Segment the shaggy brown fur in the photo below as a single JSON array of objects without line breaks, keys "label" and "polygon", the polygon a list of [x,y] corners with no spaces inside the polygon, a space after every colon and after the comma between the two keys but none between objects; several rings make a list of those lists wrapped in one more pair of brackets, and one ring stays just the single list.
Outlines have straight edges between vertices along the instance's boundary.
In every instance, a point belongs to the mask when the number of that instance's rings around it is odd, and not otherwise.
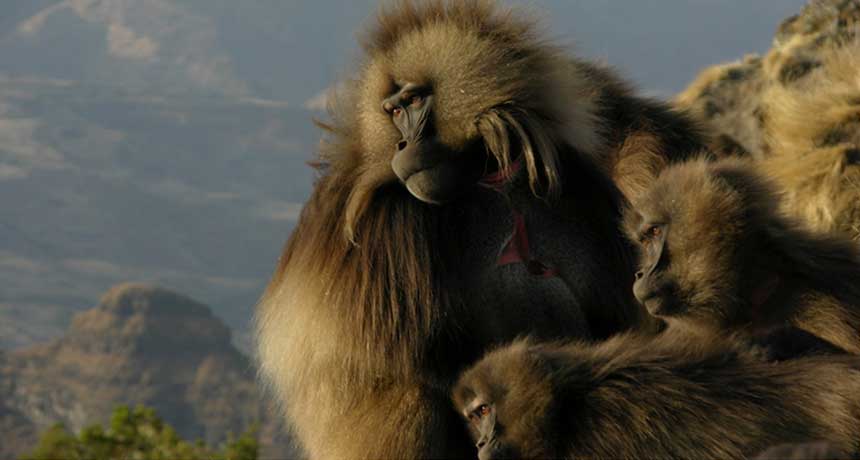
[{"label": "shaggy brown fur", "polygon": [[[860,254],[855,243],[840,236],[810,232],[777,210],[778,198],[767,182],[752,171],[749,163],[737,160],[725,160],[717,163],[698,161],[672,167],[664,171],[648,192],[635,202],[625,221],[629,237],[640,245],[642,269],[634,286],[637,296],[652,313],[665,319],[669,325],[694,330],[746,330],[750,332],[790,323],[854,353],[860,353]],[[662,244],[662,251],[656,252],[657,244]]]},{"label": "shaggy brown fur", "polygon": [[813,229],[823,231],[838,231],[860,240],[860,173],[858,153],[860,144],[860,44],[854,43],[821,53],[822,66],[800,84],[789,86],[774,86],[765,92],[765,132],[772,155],[759,166],[769,174],[785,192],[784,210],[804,219]]},{"label": "shaggy brown fur", "polygon": [[[802,13],[787,20],[781,25],[770,51],[763,57],[751,55],[737,62],[712,66],[702,71],[696,78],[675,100],[675,105],[689,110],[703,122],[715,139],[730,139],[755,159],[786,153],[785,144],[805,144],[822,145],[821,141],[833,143],[844,142],[845,126],[829,134],[830,129],[845,123],[843,107],[851,98],[845,99],[846,89],[857,99],[858,46],[856,25],[860,19],[860,7],[855,0],[812,0]],[[724,145],[717,143],[710,147],[719,156]]]},{"label": "shaggy brown fur", "polygon": [[[659,168],[616,166],[635,151],[622,148],[631,132],[654,146],[646,155],[663,164],[657,152],[677,160],[702,146],[693,124],[664,106],[637,98],[607,70],[572,59],[537,38],[524,14],[477,1],[400,2],[384,10],[364,41],[366,54],[355,80],[348,82],[331,109],[330,135],[322,147],[320,177],[258,308],[257,323],[261,372],[280,398],[296,436],[312,458],[451,457],[471,448],[448,403],[450,385],[459,370],[491,346],[525,333],[541,338],[600,337],[651,322],[627,290],[616,287],[632,284],[632,251],[618,229],[622,197],[605,172],[616,170],[653,177]],[[476,155],[485,174],[497,171],[508,180],[496,190],[471,183],[457,198],[437,206],[416,199],[397,178],[392,165],[403,134],[386,102],[412,84],[424,88],[413,107],[432,102],[431,131],[420,132],[416,142],[433,142],[457,159]],[[511,239],[516,214],[526,223],[530,246],[527,263],[499,264],[499,253]]]},{"label": "shaggy brown fur", "polygon": [[844,144],[833,147],[818,148],[797,156],[777,155],[765,160],[759,167],[779,185],[782,197],[782,209],[787,213],[801,218],[804,224],[814,231],[823,232],[837,232],[848,236],[856,241],[860,241],[860,149],[852,144]]},{"label": "shaggy brown fur", "polygon": [[739,459],[754,455],[773,445],[821,440],[828,441],[844,452],[855,452],[860,446],[860,359],[851,355],[814,356],[774,363],[765,361],[740,340],[697,340],[667,333],[653,339],[630,335],[618,336],[598,345],[574,344],[533,344],[524,340],[490,353],[463,375],[453,390],[454,403],[474,433],[484,417],[495,417],[495,429],[480,454],[481,460],[500,458],[544,459],[548,458]]},{"label": "shaggy brown fur", "polygon": [[597,93],[595,113],[599,128],[605,141],[605,151],[598,149],[589,152],[605,169],[624,196],[629,199],[642,192],[647,184],[653,181],[662,169],[672,163],[685,160],[700,152],[706,144],[710,145],[713,141],[704,134],[684,109],[672,108],[653,100],[636,97],[630,87],[607,69],[581,62],[577,64],[587,76]]},{"label": "shaggy brown fur", "polygon": [[762,132],[760,106],[762,93],[769,83],[762,70],[762,58],[755,56],[749,56],[737,62],[712,66],[701,72],[689,86],[675,97],[674,102],[676,106],[688,111],[704,123],[713,139],[709,147],[718,157],[733,156],[751,156],[755,158],[761,158],[765,155],[766,147]]},{"label": "shaggy brown fur", "polygon": [[860,453],[853,454],[837,445],[826,442],[820,441],[800,444],[786,444],[774,447],[756,456],[754,460],[855,460],[860,459]]},{"label": "shaggy brown fur", "polygon": [[763,95],[765,113],[765,135],[771,152],[775,155],[803,155],[816,148],[832,146],[842,143],[860,144],[860,80],[857,76],[860,72],[860,43],[822,53],[822,65],[807,79],[796,85],[773,85]]}]

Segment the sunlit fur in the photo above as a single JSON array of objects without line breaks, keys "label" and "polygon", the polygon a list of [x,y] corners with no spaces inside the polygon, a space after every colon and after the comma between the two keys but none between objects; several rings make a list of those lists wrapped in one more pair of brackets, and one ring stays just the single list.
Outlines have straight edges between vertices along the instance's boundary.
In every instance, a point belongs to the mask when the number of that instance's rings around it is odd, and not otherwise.
[{"label": "sunlit fur", "polygon": [[[460,330],[458,304],[450,302],[440,276],[450,218],[413,198],[397,185],[389,164],[399,133],[378,105],[392,87],[392,79],[433,80],[436,98],[444,102],[438,112],[441,139],[455,147],[479,135],[504,169],[510,166],[514,142],[521,147],[531,185],[548,193],[559,186],[556,146],[561,132],[583,151],[590,152],[601,143],[593,120],[590,93],[575,69],[532,35],[532,24],[486,2],[427,2],[419,6],[406,2],[385,9],[365,40],[366,59],[356,79],[335,96],[331,109],[330,135],[321,146],[322,174],[258,309],[259,351],[263,374],[273,384],[304,447],[314,458],[381,457],[396,452],[405,456],[451,453],[447,439],[432,435],[438,428],[438,406],[445,407],[446,392],[441,394],[441,404],[426,405],[422,385],[433,385],[434,375],[426,376],[427,358],[438,334]],[[331,437],[336,427],[343,427],[336,440]],[[373,438],[378,445],[362,447]]]},{"label": "sunlit fur", "polygon": [[804,155],[814,148],[831,146],[846,142],[856,143],[860,131],[856,115],[860,95],[857,78],[860,47],[856,34],[857,8],[852,1],[823,1],[810,3],[801,15],[791,17],[782,24],[772,47],[763,57],[751,55],[735,62],[712,66],[702,70],[689,86],[675,98],[676,105],[689,110],[703,121],[715,139],[731,139],[756,160],[772,155]]},{"label": "sunlit fur", "polygon": [[[557,49],[540,41],[534,34],[531,21],[486,1],[450,2],[432,1],[423,3],[401,2],[381,13],[378,25],[364,40],[368,59],[347,91],[358,100],[337,101],[333,110],[345,118],[338,119],[338,146],[323,157],[329,161],[353,161],[360,176],[365,171],[379,171],[378,162],[388,163],[394,153],[392,147],[402,136],[379,108],[380,101],[391,93],[396,82],[408,81],[419,84],[432,84],[436,98],[442,102],[436,116],[440,140],[454,149],[463,148],[468,142],[480,137],[503,170],[509,167],[514,156],[522,153],[532,189],[554,194],[560,185],[557,145],[567,143],[581,152],[597,152],[602,148],[601,129],[595,117],[595,94],[582,70]],[[370,197],[367,191],[394,180],[393,173],[361,178],[347,205],[346,233],[351,237]],[[343,159],[345,150],[361,158]]]},{"label": "sunlit fur", "polygon": [[629,236],[635,239],[643,221],[666,224],[666,263],[660,270],[679,287],[674,295],[679,301],[683,311],[665,318],[671,326],[722,331],[745,330],[753,331],[788,323],[793,324],[854,353],[860,353],[860,249],[852,241],[839,235],[809,231],[796,219],[786,216],[778,209],[779,199],[772,184],[754,171],[751,163],[738,160],[725,160],[715,163],[697,161],[671,167],[664,171],[650,190],[633,207],[625,220]]},{"label": "sunlit fur", "polygon": [[780,42],[764,57],[762,69],[766,78],[778,85],[790,85],[802,81],[814,71],[821,66],[820,56],[822,44],[827,42],[822,40],[820,35],[814,34],[807,35],[803,34],[795,34]]},{"label": "sunlit fur", "polygon": [[673,101],[675,105],[688,111],[704,122],[715,142],[710,146],[718,156],[738,155],[759,158],[763,157],[766,150],[760,117],[761,94],[770,84],[761,71],[762,58],[751,54],[738,61],[709,67],[700,72],[694,80],[681,92],[676,95]]},{"label": "sunlit fur", "polygon": [[814,229],[824,231],[838,231],[860,240],[860,149],[860,61],[860,44],[853,43],[821,53],[819,67],[801,82],[794,85],[775,85],[765,93],[765,132],[771,153],[761,166],[785,192],[784,210],[804,219]]},{"label": "sunlit fur", "polygon": [[860,148],[852,144],[841,144],[831,147],[817,148],[799,155],[775,155],[765,160],[759,167],[778,184],[782,195],[782,207],[785,212],[799,217],[812,230],[822,232],[837,232],[848,236],[856,241],[860,241]]},{"label": "sunlit fur", "polygon": [[[470,447],[448,403],[448,389],[457,371],[486,347],[522,333],[584,337],[599,337],[650,322],[625,288],[632,275],[631,250],[617,230],[622,199],[612,180],[643,184],[638,173],[653,177],[666,162],[681,158],[701,145],[698,129],[681,114],[655,102],[638,98],[609,70],[571,58],[539,38],[528,15],[481,0],[429,2],[400,1],[383,8],[374,27],[363,36],[364,55],[355,74],[332,98],[326,137],[320,148],[320,176],[258,307],[256,322],[261,373],[278,397],[297,438],[312,458],[436,457],[458,455]],[[512,180],[504,195],[478,187],[461,201],[435,207],[415,199],[398,181],[390,166],[400,134],[381,107],[381,101],[402,81],[431,84],[436,104],[434,117],[440,142],[454,150],[478,140],[486,147],[488,168],[497,167]],[[496,268],[495,261],[502,244],[477,251],[476,245],[491,245],[497,235],[469,234],[462,223],[488,202],[504,205],[495,234],[510,233],[510,208],[519,206],[535,222],[549,218],[548,228],[531,230],[559,236],[552,244],[561,249],[551,254],[567,261],[556,280],[515,279],[496,286],[461,286],[468,280],[525,272],[523,266]],[[557,283],[556,304],[510,306],[465,304],[464,296],[488,290],[531,288],[541,283]],[[484,273],[461,273],[461,265],[487,259]],[[522,159],[521,172],[515,173],[514,159]],[[641,151],[632,147],[652,143],[654,148]],[[629,134],[646,140],[624,143]],[[539,330],[538,324],[550,324],[552,331]],[[623,166],[626,158],[642,167]]]},{"label": "sunlit fur", "polygon": [[600,344],[537,344],[522,340],[492,352],[464,373],[452,392],[455,406],[461,411],[476,399],[495,408],[501,443],[515,450],[521,459],[599,459],[622,458],[662,459],[677,458],[726,460],[748,458],[774,445],[818,440],[829,441],[833,449],[845,453],[856,453],[860,434],[860,359],[849,355],[813,356],[775,363],[765,361],[740,339],[693,338],[667,333],[654,339],[624,334]]},{"label": "sunlit fur", "polygon": [[860,144],[860,57],[860,43],[822,53],[822,66],[801,83],[794,85],[772,85],[763,96],[765,103],[765,130],[770,150],[776,155],[794,155],[803,154],[816,148],[836,145],[842,143]]},{"label": "sunlit fur", "polygon": [[[395,3],[380,14],[378,25],[364,37],[367,58],[356,79],[348,82],[333,103],[335,145],[322,150],[323,159],[360,176],[347,204],[345,233],[354,239],[355,227],[377,186],[395,180],[393,173],[378,167],[391,161],[393,146],[401,136],[385,113],[379,110],[380,100],[390,94],[396,82],[431,83],[438,99],[444,101],[436,115],[441,140],[455,150],[480,137],[503,171],[508,171],[513,159],[522,154],[532,190],[541,195],[555,196],[561,187],[558,145],[564,144],[604,166],[616,181],[636,181],[643,172],[650,178],[670,160],[680,158],[700,144],[703,135],[691,121],[656,102],[634,97],[631,89],[610,70],[565,55],[562,50],[541,40],[535,33],[535,25],[523,11],[498,8],[493,1],[471,0],[462,2],[428,1]],[[648,136],[655,147],[625,147],[617,142],[630,135]],[[618,164],[636,157],[635,165]]]}]

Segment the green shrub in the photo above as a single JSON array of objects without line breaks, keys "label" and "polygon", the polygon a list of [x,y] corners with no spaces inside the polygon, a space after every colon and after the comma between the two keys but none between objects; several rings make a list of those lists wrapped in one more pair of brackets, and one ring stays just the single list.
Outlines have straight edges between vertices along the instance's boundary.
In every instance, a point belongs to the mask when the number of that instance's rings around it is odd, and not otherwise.
[{"label": "green shrub", "polygon": [[207,446],[201,441],[191,442],[181,439],[174,429],[160,419],[153,409],[141,406],[131,409],[126,406],[120,406],[113,412],[108,430],[97,424],[83,429],[77,437],[60,424],[54,425],[42,434],[36,447],[29,453],[23,456],[21,460],[189,460],[256,460],[258,456],[258,442],[256,436],[256,427],[252,427],[237,437],[230,435],[225,443],[218,450]]}]

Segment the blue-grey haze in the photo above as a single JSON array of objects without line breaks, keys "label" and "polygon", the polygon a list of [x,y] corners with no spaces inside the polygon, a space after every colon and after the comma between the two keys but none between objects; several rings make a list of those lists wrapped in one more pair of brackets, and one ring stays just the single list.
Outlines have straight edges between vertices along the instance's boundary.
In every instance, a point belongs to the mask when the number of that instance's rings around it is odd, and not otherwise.
[{"label": "blue-grey haze", "polygon": [[[17,346],[57,336],[73,311],[90,306],[109,285],[128,279],[155,282],[182,291],[210,305],[235,328],[245,330],[254,303],[276,261],[277,255],[310,189],[312,171],[303,163],[312,156],[317,134],[305,105],[351,69],[357,54],[355,31],[374,14],[376,0],[0,0],[0,275],[0,347]],[[668,96],[682,88],[704,66],[767,50],[778,22],[801,9],[803,0],[534,0],[525,5],[546,20],[546,35],[583,55],[615,65],[645,93]]]}]

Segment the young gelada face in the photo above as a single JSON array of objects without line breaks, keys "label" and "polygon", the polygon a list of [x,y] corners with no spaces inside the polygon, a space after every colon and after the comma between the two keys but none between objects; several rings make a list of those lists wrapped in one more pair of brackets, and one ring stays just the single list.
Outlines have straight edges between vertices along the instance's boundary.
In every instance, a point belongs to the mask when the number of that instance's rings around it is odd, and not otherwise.
[{"label": "young gelada face", "polygon": [[708,163],[697,161],[668,168],[646,192],[632,200],[632,209],[625,215],[625,225],[628,236],[638,247],[639,263],[633,288],[635,297],[652,315],[666,319],[706,317],[737,292],[737,282],[733,268],[737,259],[735,250],[744,235],[745,209],[743,196],[713,173]]},{"label": "young gelada face", "polygon": [[550,371],[541,346],[520,341],[490,353],[463,374],[453,389],[453,400],[456,408],[463,418],[475,443],[479,460],[494,459],[554,458],[558,456],[549,449],[551,436],[543,432],[548,424],[547,414],[554,403],[554,394],[550,380]]}]

